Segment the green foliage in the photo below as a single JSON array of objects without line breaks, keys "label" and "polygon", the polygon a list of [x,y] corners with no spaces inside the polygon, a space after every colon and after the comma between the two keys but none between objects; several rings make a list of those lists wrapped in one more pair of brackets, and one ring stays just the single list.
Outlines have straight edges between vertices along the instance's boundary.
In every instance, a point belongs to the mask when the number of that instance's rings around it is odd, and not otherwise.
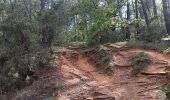
[{"label": "green foliage", "polygon": [[149,43],[144,41],[140,41],[136,40],[137,41],[129,41],[127,45],[130,47],[142,47],[143,48],[157,50],[163,52],[164,50],[168,48],[168,47],[163,44],[162,42],[158,42],[154,43],[155,42],[149,42]]},{"label": "green foliage", "polygon": [[[18,20],[18,21],[10,19],[10,16],[8,19],[3,21],[2,25],[0,27],[2,33],[3,33],[1,37],[0,35],[0,43],[1,41],[0,48],[0,70],[1,68],[0,75],[1,76],[0,83],[0,88],[3,92],[8,91],[8,88],[13,85],[16,86],[17,83],[23,81],[23,82],[29,78],[30,79],[33,74],[38,66],[40,66],[41,63],[46,64],[47,64],[48,61],[46,61],[47,57],[51,56],[50,55],[49,50],[50,49],[46,50],[42,48],[40,43],[38,42],[41,40],[42,36],[41,34],[38,34],[37,25],[36,27],[37,23],[36,22],[32,22],[28,20],[24,19]],[[39,51],[42,52],[38,55],[37,55]],[[39,50],[43,49],[42,50],[42,51]],[[20,87],[19,85],[18,89]]]},{"label": "green foliage", "polygon": [[41,51],[37,53],[35,58],[36,62],[38,62],[37,66],[39,66],[43,67],[47,65],[50,60],[51,53],[50,55],[49,49],[45,49],[41,50]]},{"label": "green foliage", "polygon": [[168,100],[170,100],[170,84],[168,84],[165,88],[161,88],[160,90],[165,93]]},{"label": "green foliage", "polygon": [[162,27],[165,25],[160,25],[161,21],[160,23],[160,19],[158,16],[158,18],[151,20],[149,28],[146,26],[144,20],[141,20],[139,23],[139,30],[141,34],[140,34],[136,37],[138,37],[138,40],[148,42],[160,42],[163,35],[165,35],[166,31],[165,27]]},{"label": "green foliage", "polygon": [[168,48],[163,52],[166,53],[170,53],[170,47]]},{"label": "green foliage", "polygon": [[16,83],[20,85],[20,82],[24,82],[31,79],[33,74],[39,66],[43,67],[47,65],[49,61],[55,59],[51,57],[52,49],[53,44],[61,45],[66,42],[68,43],[71,34],[68,35],[67,29],[69,29],[68,21],[69,19],[70,8],[73,6],[69,5],[75,1],[66,0],[67,2],[61,0],[53,1],[53,6],[51,1],[50,5],[46,6],[47,0],[44,7],[46,8],[40,9],[41,1],[33,0],[26,4],[22,2],[16,1],[11,1],[10,3],[7,1],[0,1],[0,70],[0,89],[4,92],[8,91],[8,88],[12,86],[16,87]]},{"label": "green foliage", "polygon": [[132,65],[134,68],[135,69],[140,69],[140,67],[143,67],[150,62],[150,59],[148,55],[142,52],[138,54],[132,59]]},{"label": "green foliage", "polygon": [[[142,70],[144,67],[146,67],[146,65],[148,65],[150,63],[151,60],[150,60],[149,56],[146,54],[142,52],[137,54],[137,55],[132,58],[132,61],[131,63],[133,67],[133,72],[131,73],[136,74],[139,73],[140,70]],[[134,73],[133,73],[134,72]]]},{"label": "green foliage", "polygon": [[116,4],[114,1],[111,1],[107,0],[107,2],[111,2],[104,5],[99,5],[99,0],[92,0],[94,1],[88,0],[83,0],[75,9],[72,15],[74,16],[77,15],[82,19],[77,23],[75,23],[76,25],[76,30],[79,30],[74,34],[78,34],[77,36],[81,37],[87,44],[99,44],[100,40],[100,37],[104,34],[108,33],[110,31],[115,31],[115,29],[120,27],[123,26],[123,27],[126,26],[127,22],[123,19],[117,16],[116,15],[116,14],[118,11],[116,7],[115,8]]}]

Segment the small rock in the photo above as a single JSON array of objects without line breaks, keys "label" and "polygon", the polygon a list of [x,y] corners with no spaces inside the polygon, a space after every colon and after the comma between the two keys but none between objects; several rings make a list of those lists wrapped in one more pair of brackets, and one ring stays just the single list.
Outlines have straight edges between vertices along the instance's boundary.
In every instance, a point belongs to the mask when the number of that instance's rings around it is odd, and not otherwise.
[{"label": "small rock", "polygon": [[70,86],[78,84],[80,81],[80,79],[76,78],[72,79],[66,81],[66,85]]},{"label": "small rock", "polygon": [[88,80],[89,78],[83,75],[81,77],[82,80]]},{"label": "small rock", "polygon": [[87,85],[93,87],[98,85],[99,84],[95,81],[90,81],[92,82],[88,82]]}]

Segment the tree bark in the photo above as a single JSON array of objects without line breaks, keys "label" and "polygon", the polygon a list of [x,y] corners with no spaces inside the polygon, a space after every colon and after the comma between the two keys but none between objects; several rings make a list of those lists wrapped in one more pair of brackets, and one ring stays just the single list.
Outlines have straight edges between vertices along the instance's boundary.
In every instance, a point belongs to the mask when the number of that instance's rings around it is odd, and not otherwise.
[{"label": "tree bark", "polygon": [[163,11],[164,15],[164,19],[167,31],[168,34],[170,34],[170,4],[169,0],[162,0]]},{"label": "tree bark", "polygon": [[139,7],[140,18],[143,19],[144,19],[144,14],[143,13],[142,6]]},{"label": "tree bark", "polygon": [[157,16],[157,8],[155,0],[152,0],[153,4],[153,8],[154,16]]},{"label": "tree bark", "polygon": [[153,5],[151,0],[143,0],[144,3],[146,7],[146,11],[148,11],[148,18],[150,13],[151,15],[151,12],[150,7],[151,9]]},{"label": "tree bark", "polygon": [[41,10],[44,10],[45,8],[45,2],[47,1],[43,0],[39,0],[41,1]]},{"label": "tree bark", "polygon": [[147,27],[149,28],[149,20],[147,12],[146,8],[147,9],[145,4],[143,0],[141,0],[141,3],[144,16]]},{"label": "tree bark", "polygon": [[135,14],[137,20],[139,18],[138,11],[138,0],[135,0]]},{"label": "tree bark", "polygon": [[127,0],[127,20],[130,20],[130,4],[129,0]]},{"label": "tree bark", "polygon": [[135,12],[135,5],[133,0],[131,0],[132,8],[133,12]]},{"label": "tree bark", "polygon": [[19,19],[19,12],[18,5],[18,1],[16,0],[14,0],[14,6],[13,4],[14,10],[14,12],[16,19],[17,22]]},{"label": "tree bark", "polygon": [[121,1],[117,0],[117,9],[119,10],[118,14],[121,18],[122,17],[121,6],[120,2]]},{"label": "tree bark", "polygon": [[55,1],[51,0],[51,9],[55,8],[54,7],[54,2]]},{"label": "tree bark", "polygon": [[23,0],[25,8],[25,11],[30,21],[32,19],[31,10],[31,0]]},{"label": "tree bark", "polygon": [[[135,0],[135,16],[137,20],[139,18],[138,9],[138,0]],[[136,27],[137,31],[137,34],[140,34],[139,29],[139,25],[138,23]]]},{"label": "tree bark", "polygon": [[[130,4],[129,0],[127,0],[127,20],[130,20],[130,14],[131,16],[130,8]],[[127,26],[126,29],[126,39],[130,39],[130,35],[129,26]]]}]

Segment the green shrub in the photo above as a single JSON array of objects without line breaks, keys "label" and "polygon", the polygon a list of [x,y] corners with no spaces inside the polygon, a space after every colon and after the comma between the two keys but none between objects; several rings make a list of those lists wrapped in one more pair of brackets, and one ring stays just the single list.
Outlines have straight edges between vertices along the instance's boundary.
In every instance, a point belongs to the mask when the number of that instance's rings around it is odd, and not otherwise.
[{"label": "green shrub", "polygon": [[170,47],[168,48],[163,52],[166,53],[170,53]]},{"label": "green shrub", "polygon": [[168,84],[164,89],[163,86],[160,90],[166,94],[167,100],[170,100],[170,84]]},{"label": "green shrub", "polygon": [[140,71],[141,70],[145,67],[146,67],[146,64],[147,66],[150,62],[151,61],[148,55],[142,52],[140,53],[139,53],[135,56],[132,58],[132,62],[131,62],[133,69],[132,74],[138,74]]},{"label": "green shrub", "polygon": [[1,37],[0,35],[0,43],[1,41],[0,48],[0,91],[7,92],[10,88],[12,86],[17,88],[23,86],[19,83],[26,82],[27,79],[31,79],[33,77],[31,77],[37,68],[38,67],[42,65],[44,65],[43,66],[48,64],[49,60],[52,60],[52,58],[48,58],[51,56],[50,50],[52,50],[48,47],[42,47],[41,43],[40,42],[42,38],[42,35],[38,33],[38,29],[36,29],[35,25],[37,24],[26,20],[22,20],[22,19],[18,21],[4,20],[4,21],[0,27],[0,31],[4,32],[3,33]]},{"label": "green shrub", "polygon": [[137,41],[139,40],[135,41],[129,41],[127,44],[128,47],[141,47],[145,49],[151,49],[159,51],[163,52],[161,51],[163,51],[167,48],[169,48],[167,46],[163,45],[164,44],[160,42],[158,43],[150,42],[150,43],[142,41]]},{"label": "green shrub", "polygon": [[160,41],[163,35],[165,35],[166,31],[166,29],[163,24],[162,26],[161,24],[160,20],[161,21],[160,17],[156,16],[158,17],[152,18],[150,19],[150,23],[149,28],[145,25],[145,21],[144,20],[140,21],[139,26],[139,30],[140,34],[136,37],[138,37],[138,40],[147,42],[151,42]]},{"label": "green shrub", "polygon": [[48,49],[42,49],[41,51],[37,53],[35,58],[35,62],[39,62],[37,64],[37,66],[41,66],[42,67],[47,65],[50,59],[53,59],[49,57],[51,56],[51,55],[49,51],[51,50]]}]

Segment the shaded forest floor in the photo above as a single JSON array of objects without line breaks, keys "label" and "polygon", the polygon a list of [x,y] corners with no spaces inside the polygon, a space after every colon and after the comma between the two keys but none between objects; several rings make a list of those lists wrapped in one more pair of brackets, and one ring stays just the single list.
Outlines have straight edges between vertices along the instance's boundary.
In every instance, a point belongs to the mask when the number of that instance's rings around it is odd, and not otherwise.
[{"label": "shaded forest floor", "polygon": [[[168,80],[170,76],[167,74],[170,70],[170,56],[162,53],[155,50],[145,49],[137,47],[133,47],[129,48],[124,45],[116,45],[108,44],[104,46],[106,46],[111,53],[113,58],[114,66],[113,74],[108,75],[100,70],[96,67],[89,61],[89,57],[84,54],[87,48],[75,47],[64,48],[63,50],[55,52],[56,59],[50,63],[51,67],[49,68],[40,69],[36,74],[39,78],[35,81],[34,81],[32,85],[27,87],[17,94],[17,96],[12,96],[8,99],[17,100],[75,100],[132,100],[165,100],[165,95],[160,92],[159,88],[164,85],[168,84]],[[132,65],[131,67],[130,59],[139,52],[143,52],[149,55],[152,61],[146,68],[142,70],[141,74],[134,76],[131,74],[132,70]]]}]

